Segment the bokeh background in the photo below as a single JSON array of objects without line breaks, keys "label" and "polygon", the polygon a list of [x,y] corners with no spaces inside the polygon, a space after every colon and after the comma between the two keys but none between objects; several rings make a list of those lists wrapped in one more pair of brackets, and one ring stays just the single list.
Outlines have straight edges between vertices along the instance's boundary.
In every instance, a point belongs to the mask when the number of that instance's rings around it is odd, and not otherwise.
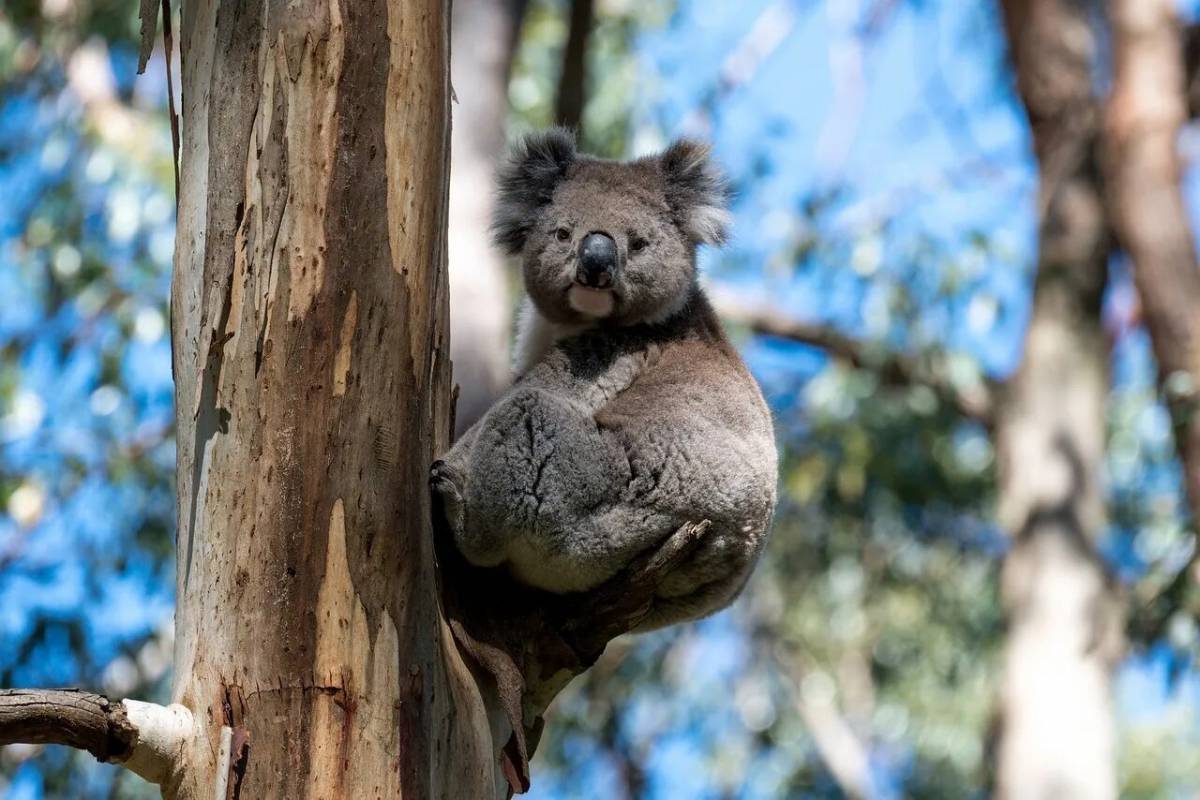
[{"label": "bokeh background", "polygon": [[[600,663],[556,701],[534,768],[533,798],[987,797],[992,786],[997,697],[1005,636],[998,578],[1009,540],[996,522],[996,454],[988,426],[931,386],[967,391],[1006,379],[1019,365],[1036,264],[1037,174],[1026,116],[1016,93],[999,8],[957,0],[457,0],[454,29],[456,116],[451,253],[455,335],[463,345],[484,334],[498,349],[510,327],[515,277],[484,248],[487,185],[502,140],[562,120],[578,126],[584,149],[610,157],[647,154],[679,134],[710,140],[735,189],[733,242],[701,256],[705,280],[731,315],[731,331],[774,409],[782,458],[780,505],[772,543],[751,587],[732,609],[699,623],[615,642]],[[0,12],[0,686],[83,685],[115,695],[164,700],[169,690],[174,575],[173,417],[167,304],[174,236],[173,172],[163,52],[138,76],[136,4],[101,0],[8,0]],[[1113,368],[1103,480],[1109,517],[1096,546],[1128,602],[1128,630],[1114,685],[1121,796],[1135,798],[1195,797],[1200,790],[1200,685],[1194,605],[1176,588],[1194,549],[1168,415],[1157,399],[1155,368],[1127,264],[1112,259],[1103,312]],[[0,794],[11,799],[154,797],[133,777],[68,749],[13,746],[0,751]],[[753,332],[748,308],[853,340],[864,358],[831,358],[829,348]],[[503,381],[504,358],[475,345],[455,364],[467,411]],[[1197,208],[1199,137],[1189,129],[1181,140],[1190,208]],[[1183,21],[1195,21],[1197,3],[1180,0]],[[914,367],[895,379],[896,358]]]}]

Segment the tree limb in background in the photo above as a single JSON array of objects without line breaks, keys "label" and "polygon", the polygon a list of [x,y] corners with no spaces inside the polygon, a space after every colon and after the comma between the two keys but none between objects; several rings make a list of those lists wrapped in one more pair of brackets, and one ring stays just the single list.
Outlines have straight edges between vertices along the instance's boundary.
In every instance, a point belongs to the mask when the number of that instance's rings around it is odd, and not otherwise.
[{"label": "tree limb in background", "polygon": [[1178,137],[1188,115],[1181,32],[1171,0],[1109,0],[1109,12],[1113,30],[1114,82],[1105,122],[1107,152],[1105,162],[1109,202],[1120,245],[1128,253],[1159,372],[1159,387],[1172,418],[1176,447],[1184,469],[1185,485],[1194,525],[1200,522],[1200,267],[1181,186],[1183,170],[1177,149]]},{"label": "tree limb in background", "polygon": [[1200,117],[1200,24],[1190,24],[1182,32],[1183,40],[1184,62],[1186,89],[1187,110],[1188,118],[1193,119]]},{"label": "tree limb in background", "polygon": [[1096,160],[1099,108],[1093,80],[1098,40],[1089,8],[1072,0],[1003,0],[1002,9],[1018,95],[1027,114],[1039,170],[1037,270],[1021,365],[1007,386],[998,410],[995,436],[999,483],[997,518],[1012,540],[1001,571],[1001,595],[1007,622],[996,768],[996,797],[1007,800],[1035,797],[1116,798],[1116,735],[1112,695],[1113,673],[1123,647],[1123,600],[1095,546],[1105,526],[1105,501],[1101,478],[1105,448],[1109,350],[1101,319],[1110,242]]},{"label": "tree limb in background", "polygon": [[571,0],[568,34],[563,53],[562,66],[557,91],[555,114],[556,124],[578,131],[581,130],[583,111],[586,99],[588,41],[594,22],[594,0]]},{"label": "tree limb in background", "polygon": [[750,307],[721,292],[712,292],[712,299],[720,315],[729,322],[749,328],[756,333],[783,338],[822,349],[832,357],[858,368],[875,372],[885,384],[909,387],[921,386],[930,389],[942,402],[955,409],[962,415],[989,428],[993,425],[996,387],[987,381],[968,386],[959,386],[922,364],[920,360],[905,354],[890,352],[880,346],[851,337],[829,325],[801,322],[769,309]]},{"label": "tree limb in background", "polygon": [[858,799],[875,797],[877,793],[871,773],[869,742],[862,741],[849,721],[839,708],[833,693],[834,682],[832,678],[809,667],[800,653],[784,644],[771,648],[772,656],[790,683],[795,706],[822,762],[846,797]]},{"label": "tree limb in background", "polygon": [[725,98],[749,82],[760,68],[788,37],[798,23],[795,5],[787,0],[776,0],[761,12],[747,33],[722,61],[717,85],[708,90],[697,107],[687,115],[680,126],[684,133],[693,136],[706,136],[710,134],[712,110]]}]

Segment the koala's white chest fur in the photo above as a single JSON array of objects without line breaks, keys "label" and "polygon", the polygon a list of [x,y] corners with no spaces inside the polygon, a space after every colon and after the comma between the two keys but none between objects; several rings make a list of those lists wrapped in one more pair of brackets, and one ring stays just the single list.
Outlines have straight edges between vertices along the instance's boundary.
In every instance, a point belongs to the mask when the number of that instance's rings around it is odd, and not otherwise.
[{"label": "koala's white chest fur", "polygon": [[576,335],[593,326],[591,322],[573,325],[556,324],[548,320],[539,312],[531,299],[525,296],[518,311],[517,326],[513,354],[513,367],[514,375],[519,377],[539,362],[557,341]]}]

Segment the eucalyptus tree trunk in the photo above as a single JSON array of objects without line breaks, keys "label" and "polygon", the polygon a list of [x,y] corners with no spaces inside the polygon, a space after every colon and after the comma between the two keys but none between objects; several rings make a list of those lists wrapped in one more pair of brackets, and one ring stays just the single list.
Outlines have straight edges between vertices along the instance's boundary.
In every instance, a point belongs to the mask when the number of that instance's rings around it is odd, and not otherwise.
[{"label": "eucalyptus tree trunk", "polygon": [[1172,417],[1177,451],[1184,469],[1184,484],[1195,526],[1200,526],[1200,268],[1181,186],[1183,170],[1177,142],[1187,116],[1187,92],[1182,35],[1174,3],[1169,0],[1110,0],[1108,5],[1113,34],[1114,83],[1106,120],[1109,146],[1105,162],[1116,229],[1123,249],[1129,254],[1147,328],[1158,364],[1162,393]]},{"label": "eucalyptus tree trunk", "polygon": [[486,797],[496,795],[498,774],[484,701],[439,612],[425,471],[449,435],[445,241],[449,145],[448,3],[444,0],[357,0],[353,3],[211,2],[186,2],[182,24],[182,165],[172,317],[177,406],[179,523],[174,702],[192,710],[198,727],[166,796],[209,799],[223,780],[244,798]]},{"label": "eucalyptus tree trunk", "polygon": [[[428,466],[449,444],[452,395],[448,354],[446,248],[449,166],[449,9],[447,0],[357,0],[351,3],[198,0],[184,6],[182,24],[182,153],[172,317],[178,448],[178,565],[174,702],[167,706],[110,698],[76,689],[0,689],[0,743],[65,743],[131,769],[175,800],[222,798],[504,798],[530,787],[529,762],[544,727],[543,713],[559,690],[594,663],[611,639],[637,627],[672,571],[701,544],[708,523],[687,525],[601,586],[581,595],[553,596],[517,584],[502,570],[477,570],[460,557],[430,504]],[[142,0],[143,37],[154,37],[155,2]]]},{"label": "eucalyptus tree trunk", "polygon": [[1021,366],[1005,390],[997,418],[1000,489],[998,517],[1012,537],[1003,568],[1001,590],[1008,620],[997,769],[999,798],[1114,798],[1116,793],[1112,674],[1122,646],[1122,603],[1095,545],[1105,520],[1101,473],[1105,442],[1109,352],[1100,317],[1109,239],[1097,168],[1099,105],[1093,93],[1092,74],[1096,43],[1086,7],[1071,0],[1006,0],[1003,5],[1018,91],[1028,114],[1039,167],[1039,250],[1032,309]]},{"label": "eucalyptus tree trunk", "polygon": [[[442,607],[443,590],[463,604],[437,573],[427,480],[429,464],[449,443],[451,399],[447,333],[446,237],[449,166],[449,9],[447,0],[357,0],[353,3],[195,0],[184,5],[181,25],[182,151],[172,315],[173,364],[176,390],[178,505],[176,642],[173,703],[167,707],[70,690],[0,690],[0,742],[64,743],[125,766],[158,786],[172,800],[224,798],[490,798],[529,785],[519,706],[506,713],[488,676],[467,663]],[[142,0],[143,38],[153,39],[156,3]]]}]

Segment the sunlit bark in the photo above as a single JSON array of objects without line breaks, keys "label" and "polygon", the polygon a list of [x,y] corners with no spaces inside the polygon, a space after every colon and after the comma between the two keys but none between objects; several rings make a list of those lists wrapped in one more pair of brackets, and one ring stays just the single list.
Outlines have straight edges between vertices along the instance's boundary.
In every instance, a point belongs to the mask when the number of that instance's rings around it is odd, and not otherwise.
[{"label": "sunlit bark", "polygon": [[1068,0],[1007,0],[1003,5],[1019,95],[1028,114],[1039,168],[1039,244],[1032,310],[1021,365],[1007,387],[997,414],[1000,491],[997,513],[1012,539],[1002,572],[1002,597],[1008,622],[1001,701],[997,772],[998,796],[1012,800],[1039,797],[1100,799],[1116,797],[1115,738],[1111,692],[1113,670],[1122,645],[1122,616],[1119,595],[1094,545],[1106,519],[1100,478],[1105,440],[1105,406],[1109,388],[1108,349],[1100,318],[1109,244],[1096,158],[1099,111],[1091,80],[1097,42],[1085,7]]},{"label": "sunlit bark", "polygon": [[1200,525],[1200,272],[1190,223],[1181,188],[1183,171],[1177,143],[1187,114],[1182,36],[1173,3],[1168,0],[1111,0],[1109,8],[1113,34],[1114,82],[1106,120],[1109,197],[1121,246],[1129,254],[1146,324],[1159,368],[1161,391],[1172,415],[1177,450],[1184,468],[1184,480],[1193,518]]},{"label": "sunlit bark", "polygon": [[176,774],[163,788],[168,797],[209,799],[224,785],[232,797],[494,797],[502,784],[483,698],[439,611],[425,472],[449,435],[445,254],[449,141],[448,8],[444,0],[346,3],[187,2],[182,19],[183,151],[172,317],[177,406],[179,521],[174,701],[192,710],[199,727]]}]

